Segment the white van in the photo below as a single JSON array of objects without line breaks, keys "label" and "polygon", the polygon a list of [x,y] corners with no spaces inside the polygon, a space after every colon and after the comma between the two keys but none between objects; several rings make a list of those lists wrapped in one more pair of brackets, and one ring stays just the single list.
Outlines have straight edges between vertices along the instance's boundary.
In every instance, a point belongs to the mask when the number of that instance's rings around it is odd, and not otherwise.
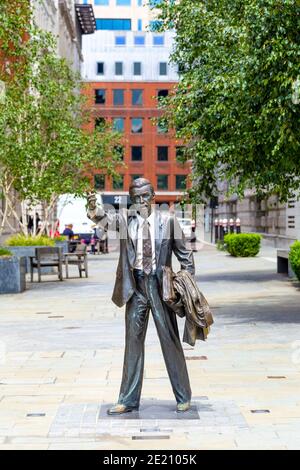
[{"label": "white van", "polygon": [[[64,231],[66,225],[73,224],[73,231],[75,235],[89,235],[93,233],[93,228],[94,224],[87,216],[87,211],[86,206],[87,202],[86,198],[80,197],[76,197],[71,194],[65,194],[60,196],[57,207],[57,217],[60,223],[60,234]],[[102,198],[101,194],[97,194],[97,203],[102,204]]]}]

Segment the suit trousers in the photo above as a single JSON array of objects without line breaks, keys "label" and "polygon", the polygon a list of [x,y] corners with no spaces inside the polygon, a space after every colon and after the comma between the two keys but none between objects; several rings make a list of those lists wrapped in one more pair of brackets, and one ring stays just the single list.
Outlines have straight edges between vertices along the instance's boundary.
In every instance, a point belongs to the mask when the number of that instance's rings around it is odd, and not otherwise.
[{"label": "suit trousers", "polygon": [[125,350],[122,381],[118,403],[121,403],[129,407],[135,408],[139,407],[143,379],[144,367],[144,345],[149,317],[149,311],[151,309],[161,346],[168,374],[177,403],[184,403],[191,400],[191,391],[184,353],[180,340],[176,316],[166,305],[161,297],[159,285],[156,274],[147,275],[142,271],[134,270],[134,274],[136,283],[136,290],[126,305],[126,327]]}]

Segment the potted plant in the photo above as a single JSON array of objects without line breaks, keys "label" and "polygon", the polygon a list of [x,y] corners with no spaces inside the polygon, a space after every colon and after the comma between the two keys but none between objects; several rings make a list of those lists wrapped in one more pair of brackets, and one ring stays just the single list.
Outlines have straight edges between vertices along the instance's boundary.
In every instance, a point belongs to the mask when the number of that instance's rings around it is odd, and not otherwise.
[{"label": "potted plant", "polygon": [[25,277],[26,273],[26,258],[14,256],[12,252],[5,248],[0,247],[0,294],[17,293],[23,292],[26,287],[26,281]]},{"label": "potted plant", "polygon": [[[12,236],[6,240],[5,244],[14,255],[18,257],[26,257],[26,272],[30,272],[30,257],[35,256],[35,249],[39,247],[46,246],[55,246],[55,240],[45,236],[27,236],[19,234]],[[43,273],[46,274],[51,272],[51,268],[43,268]]]}]

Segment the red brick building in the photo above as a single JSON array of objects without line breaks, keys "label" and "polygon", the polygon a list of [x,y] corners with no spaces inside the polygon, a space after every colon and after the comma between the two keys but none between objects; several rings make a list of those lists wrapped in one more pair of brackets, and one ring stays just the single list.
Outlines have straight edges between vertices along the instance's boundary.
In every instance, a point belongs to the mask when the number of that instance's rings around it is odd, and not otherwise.
[{"label": "red brick building", "polygon": [[158,96],[166,96],[173,88],[175,83],[165,82],[101,82],[86,83],[86,91],[92,116],[90,127],[100,125],[104,119],[112,122],[113,127],[124,133],[124,140],[123,159],[126,166],[119,169],[123,177],[123,182],[115,182],[95,170],[95,188],[106,194],[110,194],[127,192],[132,179],[143,176],[151,181],[156,189],[156,202],[171,202],[180,200],[182,192],[185,188],[185,182],[190,170],[189,164],[182,164],[177,161],[177,157],[180,153],[182,146],[174,137],[174,132],[162,128],[154,121],[160,114],[158,107]]}]

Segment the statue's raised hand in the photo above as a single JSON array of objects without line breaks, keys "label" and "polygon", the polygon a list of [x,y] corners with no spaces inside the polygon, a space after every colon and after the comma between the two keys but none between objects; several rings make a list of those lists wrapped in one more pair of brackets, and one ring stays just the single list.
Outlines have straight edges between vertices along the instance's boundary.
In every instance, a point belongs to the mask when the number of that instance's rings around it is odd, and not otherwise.
[{"label": "statue's raised hand", "polygon": [[97,201],[96,194],[97,193],[91,192],[87,194],[87,203],[88,209],[92,211],[96,209],[97,205]]}]

